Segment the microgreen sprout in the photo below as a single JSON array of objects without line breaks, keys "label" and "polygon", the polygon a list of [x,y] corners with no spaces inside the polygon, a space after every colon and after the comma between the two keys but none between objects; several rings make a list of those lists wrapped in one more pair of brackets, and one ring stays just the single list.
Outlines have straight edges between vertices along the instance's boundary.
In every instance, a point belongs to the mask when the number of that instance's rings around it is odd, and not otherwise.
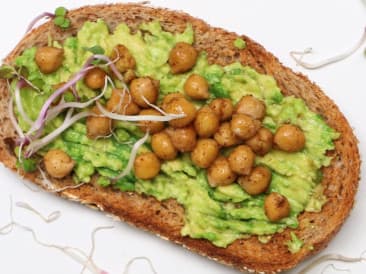
[{"label": "microgreen sprout", "polygon": [[57,9],[56,7],[54,18],[53,20],[54,24],[58,26],[63,29],[66,29],[70,27],[71,21],[67,18],[66,17],[67,13],[67,9],[63,7],[58,7]]},{"label": "microgreen sprout", "polygon": [[344,52],[329,58],[313,63],[311,63],[303,61],[304,56],[313,53],[313,52],[312,48],[308,48],[303,51],[292,51],[291,50],[290,55],[296,63],[296,64],[301,66],[307,69],[318,69],[326,66],[343,60],[349,57],[354,54],[357,50],[361,48],[362,46],[366,41],[366,26],[365,28],[362,35],[362,36],[358,42],[351,48]]}]

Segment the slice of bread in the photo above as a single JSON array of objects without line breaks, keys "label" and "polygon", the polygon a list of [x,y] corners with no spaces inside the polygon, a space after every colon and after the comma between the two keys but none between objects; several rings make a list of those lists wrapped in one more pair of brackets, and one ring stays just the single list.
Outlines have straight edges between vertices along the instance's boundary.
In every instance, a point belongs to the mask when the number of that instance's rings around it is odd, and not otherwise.
[{"label": "slice of bread", "polygon": [[[323,249],[340,228],[352,208],[359,180],[360,160],[356,139],[349,124],[336,105],[313,83],[301,74],[297,74],[285,67],[269,52],[246,36],[241,36],[246,41],[246,47],[241,50],[234,47],[233,42],[239,36],[218,28],[211,27],[204,22],[184,13],[134,4],[117,4],[111,5],[87,6],[67,13],[73,25],[64,32],[49,22],[27,34],[11,53],[6,57],[5,62],[10,64],[25,49],[35,45],[46,45],[50,34],[55,40],[63,41],[66,37],[75,34],[85,21],[103,18],[112,30],[119,22],[126,22],[133,30],[144,21],[159,20],[165,30],[172,32],[180,32],[185,29],[187,22],[191,23],[195,31],[195,41],[194,45],[197,49],[206,51],[210,62],[224,65],[237,61],[252,67],[261,73],[272,75],[285,95],[292,95],[302,98],[313,111],[323,116],[328,124],[341,134],[339,139],[335,142],[335,150],[328,153],[333,157],[331,165],[323,170],[323,178],[322,183],[328,200],[320,213],[302,213],[299,218],[300,225],[295,231],[297,236],[306,243],[295,255],[290,253],[284,243],[290,239],[290,230],[275,234],[267,244],[260,243],[256,237],[236,241],[226,248],[219,248],[206,241],[181,236],[180,231],[184,221],[184,209],[174,200],[159,202],[152,197],[117,191],[107,188],[101,188],[92,184],[87,184],[75,189],[69,189],[59,193],[63,197],[97,208],[137,227],[142,228],[209,258],[244,271],[272,273],[292,268],[305,258]],[[6,81],[0,80],[0,160],[10,169],[16,170],[16,159],[13,152],[15,133],[8,116],[9,92]],[[38,172],[30,174],[22,174],[29,180],[42,186],[42,178]],[[54,187],[60,187],[74,183],[69,178],[62,180],[53,180]]]}]

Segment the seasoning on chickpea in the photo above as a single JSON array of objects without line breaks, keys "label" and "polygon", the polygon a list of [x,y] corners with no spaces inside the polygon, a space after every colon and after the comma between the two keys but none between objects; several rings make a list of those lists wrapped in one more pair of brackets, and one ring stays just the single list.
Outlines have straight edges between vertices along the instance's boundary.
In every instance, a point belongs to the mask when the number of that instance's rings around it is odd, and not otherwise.
[{"label": "seasoning on chickpea", "polygon": [[194,122],[194,126],[197,133],[200,137],[205,138],[211,137],[218,130],[219,126],[219,119],[216,114],[212,111],[212,109],[206,106],[206,107],[201,108],[198,112],[196,118]]},{"label": "seasoning on chickpea", "polygon": [[219,146],[217,142],[215,140],[211,139],[199,139],[196,146],[194,149],[191,153],[191,158],[194,164],[199,167],[204,168],[208,168],[213,162],[217,157],[219,153]]},{"label": "seasoning on chickpea", "polygon": [[195,148],[197,141],[196,133],[193,127],[191,126],[186,126],[188,127],[180,128],[176,128],[170,127],[165,130],[166,132],[169,136],[174,146],[178,151],[183,152],[191,152]]},{"label": "seasoning on chickpea", "polygon": [[266,128],[262,127],[252,138],[248,139],[245,143],[247,145],[257,154],[261,156],[263,156],[268,153],[271,149],[273,144],[273,135],[271,131]]},{"label": "seasoning on chickpea", "polygon": [[117,60],[114,64],[119,72],[123,73],[130,69],[135,69],[136,65],[136,62],[134,58],[130,52],[124,45],[120,44],[116,45],[118,46],[115,46],[111,53],[110,58],[112,61]]},{"label": "seasoning on chickpea", "polygon": [[271,178],[271,172],[267,167],[261,166],[256,166],[249,175],[239,177],[238,182],[239,184],[248,194],[253,195],[257,195],[265,192],[268,188],[270,184]]},{"label": "seasoning on chickpea", "polygon": [[198,53],[194,47],[187,43],[183,42],[178,42],[171,51],[170,53],[168,62],[171,68],[171,72],[174,74],[183,73],[188,71],[195,65],[198,55]]},{"label": "seasoning on chickpea", "polygon": [[303,149],[305,145],[305,136],[302,130],[298,127],[294,125],[290,124],[285,124],[281,126],[280,126],[275,133],[274,138],[274,144],[281,150],[288,152],[297,152]]},{"label": "seasoning on chickpea", "polygon": [[59,48],[45,46],[47,47],[41,47],[37,48],[35,56],[35,61],[40,71],[45,74],[53,73],[54,72],[61,66],[64,59],[64,50]]},{"label": "seasoning on chickpea", "polygon": [[207,176],[209,184],[213,187],[229,185],[231,184],[236,180],[237,176],[231,169],[228,161],[225,157],[221,156],[219,156],[208,169],[207,172]]},{"label": "seasoning on chickpea", "polygon": [[226,122],[221,124],[218,130],[214,135],[214,139],[218,142],[219,145],[224,147],[228,147],[242,143],[241,142],[241,140],[236,136],[232,130],[229,122]]},{"label": "seasoning on chickpea", "polygon": [[250,174],[251,171],[254,164],[255,156],[255,155],[252,150],[248,146],[244,145],[240,145],[235,148],[230,154],[228,158],[228,161],[232,170],[238,174],[242,175],[246,175]]},{"label": "seasoning on chickpea", "polygon": [[110,98],[107,102],[106,106],[108,110],[108,111],[120,114],[127,115],[134,115],[139,113],[140,109],[138,105],[133,101],[131,95],[127,92],[125,90],[121,89],[113,88],[112,93]]},{"label": "seasoning on chickpea", "polygon": [[158,97],[159,85],[159,81],[153,79],[149,77],[141,77],[133,80],[132,81],[130,85],[130,89],[131,95],[133,99],[136,104],[143,108],[148,108],[150,107],[146,102],[145,100],[152,104],[155,104]]},{"label": "seasoning on chickpea", "polygon": [[139,154],[141,155],[137,156],[134,162],[134,172],[136,177],[138,178],[147,180],[156,177],[160,171],[161,165],[160,161],[155,154],[151,152],[146,152],[148,153]]},{"label": "seasoning on chickpea", "polygon": [[[108,136],[111,132],[112,125],[112,121],[111,119],[107,117],[89,116],[88,116],[86,121],[87,131],[87,136],[91,139],[96,139],[99,137],[103,137]],[[93,112],[98,115],[100,115],[101,114],[98,108],[96,106],[92,108],[92,112]]]},{"label": "seasoning on chickpea", "polygon": [[251,95],[246,95],[248,96],[243,96],[236,106],[236,113],[241,114],[245,114],[253,118],[253,119],[262,120],[264,117],[266,113],[266,108],[264,102],[258,99]]},{"label": "seasoning on chickpea", "polygon": [[102,88],[105,84],[105,78],[107,74],[106,73],[103,69],[96,67],[87,72],[84,78],[84,82],[89,88],[94,89],[98,89]]},{"label": "seasoning on chickpea", "polygon": [[290,212],[290,205],[286,197],[276,192],[272,192],[265,198],[264,205],[265,213],[268,218],[270,221],[275,222],[289,216]]},{"label": "seasoning on chickpea", "polygon": [[[164,128],[164,122],[158,121],[149,121],[145,120],[144,121],[140,121],[138,122],[138,126],[142,132],[147,132],[147,131],[152,134],[162,131]],[[140,111],[139,115],[147,115],[158,116],[162,116],[161,113],[154,109],[150,108],[151,109],[144,109]]]},{"label": "seasoning on chickpea", "polygon": [[52,149],[47,152],[44,157],[44,162],[45,168],[47,172],[51,177],[60,179],[65,177],[70,174],[73,169],[75,165],[75,163],[68,154],[66,154],[63,150],[57,149]]},{"label": "seasoning on chickpea", "polygon": [[153,135],[152,134],[151,143],[152,149],[155,154],[161,159],[166,160],[172,160],[176,158],[177,154],[177,150],[174,146],[169,136],[166,132],[160,132]]},{"label": "seasoning on chickpea", "polygon": [[230,99],[222,98],[218,98],[216,99],[215,99],[209,104],[210,108],[214,111],[221,121],[225,121],[230,119],[233,113],[234,108],[232,103]]},{"label": "seasoning on chickpea", "polygon": [[182,97],[175,97],[170,100],[169,103],[166,104],[164,109],[166,113],[171,114],[183,114],[186,116],[185,117],[169,121],[169,124],[173,127],[178,127],[176,128],[184,127],[190,124],[196,117],[197,110],[196,109],[194,105],[186,99]]},{"label": "seasoning on chickpea", "polygon": [[233,133],[238,137],[243,140],[246,140],[254,136],[260,128],[261,126],[261,122],[257,120],[256,120],[249,116],[244,114],[234,114],[230,123]]},{"label": "seasoning on chickpea", "polygon": [[203,100],[208,99],[210,95],[209,92],[209,85],[206,79],[203,77],[197,74],[191,74],[186,81],[184,85],[184,90],[186,94],[187,95],[193,99],[199,100]]}]

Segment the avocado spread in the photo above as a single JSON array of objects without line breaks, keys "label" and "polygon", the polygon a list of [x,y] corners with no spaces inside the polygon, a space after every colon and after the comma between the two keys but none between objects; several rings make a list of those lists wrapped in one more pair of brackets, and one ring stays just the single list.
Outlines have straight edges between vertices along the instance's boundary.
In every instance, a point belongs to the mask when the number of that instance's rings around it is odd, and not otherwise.
[{"label": "avocado spread", "polygon": [[[95,46],[104,50],[105,54],[109,56],[117,43],[126,46],[136,60],[136,76],[149,76],[160,81],[160,98],[172,92],[182,91],[185,80],[193,73],[203,76],[209,83],[210,98],[205,103],[215,98],[228,97],[235,104],[242,96],[250,94],[259,99],[263,100],[266,106],[266,115],[262,124],[273,133],[282,123],[291,123],[301,128],[306,136],[306,147],[299,152],[289,153],[274,149],[263,157],[257,156],[255,162],[269,167],[272,172],[272,180],[268,192],[277,192],[287,197],[291,207],[291,214],[277,222],[270,222],[264,212],[264,194],[253,196],[249,195],[237,184],[213,188],[208,185],[206,170],[198,168],[191,162],[189,154],[181,154],[177,159],[163,162],[159,175],[150,180],[137,179],[132,172],[112,186],[123,191],[134,191],[153,196],[160,201],[171,198],[175,199],[185,208],[185,224],[181,232],[184,236],[207,239],[217,246],[225,247],[237,239],[255,235],[263,238],[280,231],[287,227],[294,228],[298,226],[297,216],[304,210],[319,211],[326,200],[319,185],[321,178],[321,168],[330,164],[331,159],[326,155],[326,151],[334,148],[333,140],[339,135],[325,123],[321,116],[309,110],[303,100],[290,96],[283,96],[273,77],[260,74],[253,69],[237,62],[226,66],[209,64],[205,52],[200,53],[197,62],[191,71],[181,74],[171,74],[167,61],[171,50],[177,42],[194,43],[194,32],[192,26],[188,25],[184,32],[174,34],[163,30],[157,21],[141,24],[138,31],[132,33],[125,23],[118,25],[112,33],[104,21],[100,20],[94,22],[86,22],[75,37],[69,37],[62,43],[50,42],[51,46],[63,48],[65,57],[62,66],[55,72],[48,74],[41,73],[34,60],[36,47],[25,50],[16,60],[16,65],[27,71],[27,77],[40,91],[28,87],[21,90],[21,99],[25,111],[31,119],[35,120],[43,104],[53,91],[53,85],[68,81],[70,77],[79,71],[85,62],[92,54],[88,49]],[[97,183],[104,187],[111,186],[110,178],[117,176],[127,165],[133,145],[143,134],[135,124],[126,122],[117,122],[112,137],[90,140],[86,135],[85,119],[76,123],[55,140],[40,151],[41,155],[51,148],[63,149],[76,163],[73,176],[76,182],[90,182],[93,175],[97,175]],[[81,100],[85,101],[97,95],[96,91],[90,89],[80,80],[77,84],[77,90]],[[58,127],[64,118],[59,117],[47,124],[46,131],[50,132]],[[290,244],[292,252],[298,250],[301,245],[294,235]],[[19,124],[23,130],[27,130],[29,126],[18,114]],[[111,86],[101,100],[103,104],[111,95]],[[234,43],[239,48],[244,48],[245,42],[240,39]],[[148,141],[139,151],[150,151],[151,147]],[[74,100],[68,97],[64,100]],[[197,101],[197,105],[203,104]]]}]

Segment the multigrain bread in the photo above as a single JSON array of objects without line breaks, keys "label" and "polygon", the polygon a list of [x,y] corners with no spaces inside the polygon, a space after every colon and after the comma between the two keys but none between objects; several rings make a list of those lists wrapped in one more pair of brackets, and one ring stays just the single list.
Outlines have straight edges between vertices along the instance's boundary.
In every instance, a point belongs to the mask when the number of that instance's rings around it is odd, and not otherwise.
[{"label": "multigrain bread", "polygon": [[[330,126],[340,133],[340,138],[335,141],[335,150],[328,153],[333,157],[331,165],[323,170],[323,178],[322,182],[328,201],[323,207],[320,213],[302,213],[299,218],[299,226],[295,231],[297,236],[306,243],[298,253],[291,254],[283,243],[290,239],[290,233],[288,229],[280,233],[275,234],[267,244],[260,243],[256,237],[236,241],[226,248],[220,248],[213,245],[208,241],[182,237],[180,231],[184,223],[184,209],[174,200],[159,202],[154,198],[134,193],[115,191],[109,188],[101,188],[93,184],[87,184],[75,189],[70,189],[57,193],[63,197],[97,208],[126,222],[151,232],[219,262],[236,268],[243,271],[272,273],[292,268],[305,258],[323,249],[340,228],[351,210],[358,184],[360,167],[360,160],[356,139],[349,124],[334,102],[323,93],[320,88],[301,74],[297,74],[285,67],[269,52],[246,36],[240,36],[246,43],[246,47],[240,50],[234,47],[233,42],[239,36],[221,29],[212,27],[203,22],[184,13],[135,4],[114,4],[83,7],[69,12],[68,17],[72,20],[71,28],[63,31],[49,22],[28,33],[4,61],[10,64],[25,49],[35,45],[46,45],[50,33],[55,40],[62,40],[75,34],[85,21],[103,18],[112,30],[119,22],[125,22],[134,30],[140,23],[153,20],[159,20],[165,30],[172,32],[180,32],[185,29],[187,22],[191,23],[195,31],[195,49],[207,51],[209,62],[226,65],[238,60],[245,65],[249,65],[261,73],[272,75],[284,94],[302,98],[313,111],[320,114]],[[10,169],[16,170],[16,159],[13,152],[14,140],[16,135],[8,116],[9,93],[6,81],[0,80],[0,160]],[[45,188],[39,172],[28,174],[21,174],[29,180]],[[72,178],[51,181],[56,188],[73,184]]]}]

